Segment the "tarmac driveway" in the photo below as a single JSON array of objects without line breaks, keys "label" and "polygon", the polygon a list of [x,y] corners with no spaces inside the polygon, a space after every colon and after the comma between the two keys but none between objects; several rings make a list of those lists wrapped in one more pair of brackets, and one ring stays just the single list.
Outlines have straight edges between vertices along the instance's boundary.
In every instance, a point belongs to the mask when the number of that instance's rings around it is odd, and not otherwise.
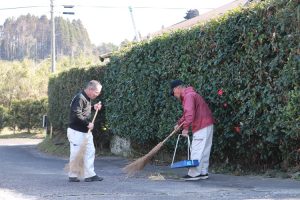
[{"label": "tarmac driveway", "polygon": [[[120,169],[127,164],[128,160],[118,157],[107,157],[97,158],[95,162],[95,170],[98,175],[104,177],[104,181],[87,183],[82,181],[78,183],[68,183],[66,174],[63,170],[64,166],[68,161],[65,159],[46,155],[37,151],[36,145],[41,140],[31,139],[0,139],[0,200],[17,200],[49,199],[53,200],[86,199],[92,200],[97,199],[106,200],[110,199],[127,200],[168,200],[179,199],[183,200],[208,199],[223,199],[227,200],[250,199],[268,200],[275,199],[293,200],[300,199],[300,181],[284,179],[266,178],[251,176],[233,176],[218,174],[211,174],[209,179],[199,181],[187,182],[171,177],[183,175],[186,171],[183,169],[175,170],[168,167],[154,166],[147,166],[144,171],[132,178],[126,178],[126,175]],[[161,174],[166,180],[153,180],[152,178],[159,178],[158,174]]]}]

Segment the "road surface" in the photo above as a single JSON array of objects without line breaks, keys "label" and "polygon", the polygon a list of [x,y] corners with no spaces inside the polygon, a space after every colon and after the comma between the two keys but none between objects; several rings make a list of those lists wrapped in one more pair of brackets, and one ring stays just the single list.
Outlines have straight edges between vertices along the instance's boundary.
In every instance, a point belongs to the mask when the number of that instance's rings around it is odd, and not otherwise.
[{"label": "road surface", "polygon": [[[211,174],[209,180],[187,182],[170,178],[179,175],[184,175],[185,171],[184,169],[177,170],[169,169],[169,167],[153,166],[147,166],[145,170],[133,178],[127,178],[121,169],[126,165],[128,161],[119,157],[105,157],[97,158],[95,162],[95,170],[98,175],[104,177],[104,181],[86,183],[88,182],[71,183],[67,181],[67,174],[63,171],[64,165],[68,162],[67,159],[47,155],[40,152],[36,149],[36,144],[41,140],[33,139],[0,139],[0,200],[59,200],[82,199],[97,200],[95,199],[108,200],[114,199],[121,200],[171,200],[178,199],[183,200],[208,199],[237,200],[241,199],[246,200],[269,200],[274,199],[293,200],[300,199],[300,181],[286,179],[264,178],[256,176],[235,176],[216,174]],[[157,174],[163,175],[167,180],[152,180],[150,176],[158,177]]]}]

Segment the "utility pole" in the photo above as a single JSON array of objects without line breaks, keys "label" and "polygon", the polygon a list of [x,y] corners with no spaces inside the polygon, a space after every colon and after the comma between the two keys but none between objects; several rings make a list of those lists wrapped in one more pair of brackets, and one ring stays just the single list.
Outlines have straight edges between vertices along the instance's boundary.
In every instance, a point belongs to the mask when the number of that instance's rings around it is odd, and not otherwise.
[{"label": "utility pole", "polygon": [[51,14],[52,31],[51,33],[52,35],[52,41],[51,50],[52,48],[51,53],[52,61],[51,72],[54,73],[56,69],[56,64],[55,47],[55,23],[54,10],[54,6],[53,1],[55,0],[50,0]]},{"label": "utility pole", "polygon": [[136,29],[136,27],[133,15],[132,11],[132,7],[130,6],[129,5],[129,9],[131,17],[134,30],[136,39],[138,41],[140,41],[140,37]]}]

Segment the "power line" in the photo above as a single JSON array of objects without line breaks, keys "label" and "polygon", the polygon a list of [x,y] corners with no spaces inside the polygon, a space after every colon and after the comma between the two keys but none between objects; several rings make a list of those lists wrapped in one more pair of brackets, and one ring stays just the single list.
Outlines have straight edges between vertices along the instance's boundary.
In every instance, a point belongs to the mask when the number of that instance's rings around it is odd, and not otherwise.
[{"label": "power line", "polygon": [[[177,10],[190,9],[192,8],[182,7],[160,7],[144,6],[130,6],[131,8],[136,9],[155,9],[172,10]],[[88,5],[74,5],[75,7],[79,7],[96,8],[101,8],[112,9],[119,8],[128,9],[128,6],[110,6]],[[215,9],[213,8],[198,8],[201,9]],[[60,5],[63,6],[65,5]]]},{"label": "power line", "polygon": [[[192,9],[190,8],[184,7],[186,8],[180,7],[161,7],[143,6],[131,6],[131,8],[136,9],[153,9],[170,10],[181,10]],[[128,9],[128,6],[108,6],[90,5],[73,5],[76,7],[97,8],[112,9],[122,8],[123,9]],[[0,10],[13,10],[18,9],[35,8],[49,8],[49,6],[23,6],[19,7],[15,7],[5,8],[0,8]],[[198,8],[196,9],[201,9],[205,10],[210,9],[215,9],[213,8]],[[64,5],[57,5],[60,6],[66,6]]]},{"label": "power line", "polygon": [[[141,7],[133,7],[131,8],[140,9],[158,9],[173,10],[179,10],[188,9],[192,9],[190,8],[183,8],[169,7],[147,7],[143,6]],[[198,8],[201,9],[215,9],[213,8]]]},{"label": "power line", "polygon": [[34,8],[49,8],[49,6],[21,6],[23,7],[18,7],[4,8],[0,8],[0,10],[10,10],[19,9]]}]

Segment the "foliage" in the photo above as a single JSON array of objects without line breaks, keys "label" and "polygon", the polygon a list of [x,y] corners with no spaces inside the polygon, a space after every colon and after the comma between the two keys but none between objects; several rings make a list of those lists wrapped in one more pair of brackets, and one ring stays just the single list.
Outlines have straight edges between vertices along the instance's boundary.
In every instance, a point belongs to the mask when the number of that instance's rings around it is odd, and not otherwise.
[{"label": "foliage", "polygon": [[60,156],[69,157],[70,149],[68,140],[66,135],[59,135],[52,138],[51,139],[48,135],[41,143],[39,143],[37,147],[39,150],[48,154]]},{"label": "foliage", "polygon": [[100,66],[104,64],[99,60],[98,56],[92,56],[94,55],[88,56],[81,54],[74,58],[75,57],[69,57],[65,56],[58,59],[57,62],[57,68],[56,72],[57,74],[61,72],[69,70],[73,68],[87,68],[87,66],[89,66],[93,64],[96,64]]},{"label": "foliage", "polygon": [[199,16],[199,11],[196,9],[192,9],[188,10],[185,17],[183,18],[187,20],[190,19],[191,19],[197,16]]},{"label": "foliage", "polygon": [[85,54],[88,55],[92,53],[92,46],[87,31],[80,20],[74,20],[71,22],[68,20],[63,19],[62,17],[59,17],[55,19],[56,27],[56,51],[58,56],[61,56],[68,55],[73,57],[81,54]]},{"label": "foliage", "polygon": [[10,109],[11,104],[13,100],[38,99],[45,97],[47,90],[48,77],[49,71],[47,74],[47,66],[42,63],[38,64],[32,61],[28,60],[23,60],[22,62],[14,61],[15,62],[0,61],[0,88],[1,92],[0,97],[0,106],[1,104]]},{"label": "foliage", "polygon": [[[53,128],[58,135],[61,132],[65,133],[68,126],[69,115],[70,109],[70,104],[73,97],[85,87],[86,83],[92,79],[102,81],[104,73],[104,68],[100,67],[92,67],[88,68],[74,69],[60,73],[55,76],[51,77],[49,81],[48,93],[49,109],[48,113],[49,119]],[[101,94],[97,99],[92,102],[93,104],[99,101],[101,101],[104,105],[97,117],[95,123],[95,127],[93,131],[96,146],[100,148],[108,148],[110,135],[106,129],[105,110],[106,104]]]},{"label": "foliage", "polygon": [[[299,59],[299,11],[298,0],[274,0],[255,4],[249,8],[239,9],[201,26],[195,27],[190,30],[180,31],[160,36],[152,40],[136,44],[129,44],[121,51],[113,56],[106,68],[75,69],[52,78],[49,84],[49,116],[55,128],[65,129],[67,125],[68,106],[73,96],[85,82],[93,78],[103,80],[106,124],[113,133],[125,137],[130,138],[133,143],[145,150],[151,148],[165,137],[172,129],[181,114],[181,105],[169,96],[169,81],[178,78],[195,87],[206,100],[213,111],[215,123],[212,157],[213,161],[239,167],[281,167],[285,164],[298,165],[300,160],[299,135],[299,82],[300,78]],[[172,151],[175,143],[174,138],[166,145]]]},{"label": "foliage", "polygon": [[[28,14],[27,16],[23,15],[17,18],[10,18],[6,20],[1,28],[0,41],[0,58],[4,60],[21,60],[25,58],[39,60],[48,58],[51,54],[51,21],[45,16],[38,17]],[[68,55],[73,57],[82,54],[91,54],[93,49],[87,32],[80,20],[74,20],[71,22],[60,17],[55,17],[56,31],[56,52],[58,57]]]},{"label": "foliage", "polygon": [[6,107],[0,105],[0,132],[6,125],[8,116],[8,112],[7,108],[4,108]]},{"label": "foliage", "polygon": [[[48,79],[51,74],[50,70],[51,62],[49,59],[44,60],[40,62],[36,62],[32,60],[26,60],[20,61],[0,61],[0,90],[2,91],[0,94],[0,105],[3,105],[9,109],[12,101],[17,100],[35,99],[39,99],[47,97],[48,85]],[[83,68],[92,63],[101,63],[97,57],[93,56],[87,56],[81,55],[75,58],[69,57],[60,57],[57,61],[56,69],[57,73],[74,68]]]},{"label": "foliage", "polygon": [[100,55],[103,54],[112,52],[117,50],[118,48],[118,46],[117,46],[112,43],[101,43],[97,48],[98,51]]},{"label": "foliage", "polygon": [[[266,1],[247,8],[236,10],[222,17],[205,24],[186,31],[179,31],[158,37],[149,42],[144,42],[124,51],[112,58],[108,65],[104,84],[106,88],[107,118],[109,126],[114,133],[130,139],[144,148],[151,147],[166,136],[170,132],[181,113],[179,103],[174,101],[168,94],[170,80],[179,78],[194,86],[208,102],[213,112],[216,121],[212,157],[215,162],[238,164],[245,167],[266,166],[275,166],[283,162],[294,164],[299,163],[299,112],[299,28],[299,21],[297,0],[280,0],[278,1]],[[173,147],[174,141],[167,144]],[[222,95],[217,92],[222,90]]]},{"label": "foliage", "polygon": [[33,100],[13,101],[12,104],[11,109],[9,112],[10,117],[9,124],[10,127],[13,128],[17,127],[17,128],[22,130],[27,129],[28,132],[33,129],[42,127],[42,118],[47,112],[47,99],[44,99],[40,100]]}]

